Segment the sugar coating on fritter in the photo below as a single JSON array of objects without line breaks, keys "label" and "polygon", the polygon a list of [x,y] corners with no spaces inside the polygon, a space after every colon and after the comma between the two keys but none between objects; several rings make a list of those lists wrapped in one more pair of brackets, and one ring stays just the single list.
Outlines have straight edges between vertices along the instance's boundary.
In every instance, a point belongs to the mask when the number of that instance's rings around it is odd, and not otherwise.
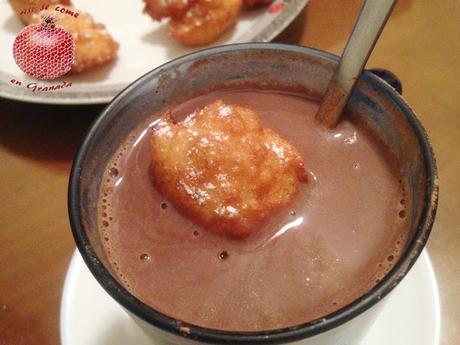
[{"label": "sugar coating on fritter", "polygon": [[144,0],[145,5],[144,12],[148,13],[153,19],[157,20],[161,20],[162,18],[173,17],[173,18],[182,17],[191,5],[191,4],[197,0]]},{"label": "sugar coating on fritter", "polygon": [[82,12],[70,7],[65,8],[79,13],[78,18],[58,13],[52,10],[46,10],[32,16],[32,23],[40,23],[43,16],[49,15],[56,18],[56,25],[61,27],[71,34],[75,43],[75,62],[71,69],[71,73],[81,73],[109,63],[116,58],[119,45],[106,30],[105,25],[94,21],[90,14]]},{"label": "sugar coating on fritter", "polygon": [[177,209],[212,231],[236,237],[245,237],[258,230],[271,214],[287,204],[298,190],[299,182],[307,182],[307,177],[302,159],[297,150],[272,130],[262,127],[259,114],[250,108],[235,105],[225,104],[220,100],[190,114],[183,122],[175,123],[168,110],[155,127],[151,138],[152,176],[154,184],[159,191],[164,194]]},{"label": "sugar coating on fritter", "polygon": [[174,38],[183,44],[191,46],[204,45],[211,43],[218,39],[222,34],[236,23],[242,6],[242,0],[196,0],[183,16],[176,18],[172,18],[169,23],[169,34]]}]

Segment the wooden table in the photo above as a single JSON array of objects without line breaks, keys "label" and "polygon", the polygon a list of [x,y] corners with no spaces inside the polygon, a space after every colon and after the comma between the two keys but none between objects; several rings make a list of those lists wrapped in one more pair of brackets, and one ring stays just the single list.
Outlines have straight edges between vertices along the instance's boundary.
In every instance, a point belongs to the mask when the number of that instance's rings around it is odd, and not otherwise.
[{"label": "wooden table", "polygon": [[[68,176],[74,154],[89,125],[102,106],[66,107],[35,105],[0,99],[0,345],[38,345],[59,344],[59,307],[64,278],[70,258],[75,248],[69,226],[66,200]],[[440,176],[440,203],[433,233],[428,246],[440,287],[442,306],[442,344],[460,344],[460,206],[460,2],[456,0],[400,0],[371,57],[367,67],[383,67],[391,70],[402,79],[404,96],[414,109],[423,123],[431,139],[437,158]],[[340,54],[359,10],[362,0],[311,0],[308,7],[290,27],[278,37],[277,41],[301,44]]]}]

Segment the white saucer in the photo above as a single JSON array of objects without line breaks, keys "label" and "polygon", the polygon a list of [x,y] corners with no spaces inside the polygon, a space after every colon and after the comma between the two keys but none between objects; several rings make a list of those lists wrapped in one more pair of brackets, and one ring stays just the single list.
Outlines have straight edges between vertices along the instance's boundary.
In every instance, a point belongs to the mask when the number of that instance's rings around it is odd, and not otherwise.
[{"label": "white saucer", "polygon": [[[150,340],[130,318],[127,314],[100,286],[85,265],[77,250],[73,256],[66,278],[61,306],[61,317],[60,324],[62,345],[124,345],[128,344],[145,345],[158,345]],[[383,307],[382,314],[375,323],[361,345],[438,345],[440,336],[440,307],[438,291],[436,280],[428,254],[425,250],[415,265],[398,287],[388,297],[388,301]]]}]

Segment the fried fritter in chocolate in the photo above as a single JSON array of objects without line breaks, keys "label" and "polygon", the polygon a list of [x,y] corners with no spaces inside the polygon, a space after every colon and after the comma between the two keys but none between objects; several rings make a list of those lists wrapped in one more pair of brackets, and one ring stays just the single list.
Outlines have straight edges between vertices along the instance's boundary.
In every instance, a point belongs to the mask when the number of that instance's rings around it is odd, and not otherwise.
[{"label": "fried fritter in chocolate", "polygon": [[184,45],[195,46],[210,44],[216,40],[227,30],[233,26],[236,22],[242,6],[242,0],[196,0],[188,10],[184,16],[176,18],[172,18],[169,24],[169,34]]},{"label": "fried fritter in chocolate", "polygon": [[258,230],[270,214],[287,204],[297,191],[300,182],[306,182],[307,178],[302,159],[297,150],[271,129],[263,128],[258,113],[250,108],[234,105],[227,105],[219,100],[188,116],[183,122],[175,123],[171,116],[170,112],[166,112],[154,130],[151,140],[152,176],[155,187],[168,198],[177,209],[212,231],[236,237],[245,237]]},{"label": "fried fritter in chocolate", "polygon": [[75,61],[70,73],[81,73],[109,63],[116,58],[119,45],[106,30],[104,24],[95,22],[90,14],[82,12],[70,7],[65,7],[74,12],[80,13],[77,18],[55,12],[51,10],[42,11],[38,14],[34,14],[32,18],[32,23],[40,23],[43,16],[49,15],[56,18],[56,24],[72,34],[75,44]]}]

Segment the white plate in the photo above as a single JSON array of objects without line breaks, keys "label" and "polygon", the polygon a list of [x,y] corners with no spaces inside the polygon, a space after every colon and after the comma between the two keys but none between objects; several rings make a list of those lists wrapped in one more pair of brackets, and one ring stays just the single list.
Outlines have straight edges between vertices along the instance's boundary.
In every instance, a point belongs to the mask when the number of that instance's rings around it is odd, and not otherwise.
[{"label": "white plate", "polygon": [[[66,278],[61,306],[61,345],[124,345],[128,344],[145,345],[160,345],[151,341],[130,318],[127,314],[100,286],[87,268],[77,250],[72,259]],[[440,308],[437,284],[430,260],[425,250],[412,269],[396,289],[388,297],[388,301],[383,307],[382,313],[370,330],[362,344],[367,345],[438,345],[440,334]]]},{"label": "white plate", "polygon": [[[120,45],[118,59],[109,65],[87,73],[76,76],[66,76],[49,82],[36,80],[25,75],[15,63],[12,52],[12,48],[15,37],[23,27],[6,0],[0,0],[0,64],[0,96],[8,98],[39,103],[68,104],[108,103],[114,96],[130,83],[154,68],[174,58],[196,50],[184,47],[167,36],[166,24],[155,22],[147,15],[143,13],[143,0],[137,0],[72,0],[76,9],[88,12],[98,21],[104,23],[111,34]],[[236,26],[222,37],[215,45],[254,41],[270,41],[290,23],[306,4],[309,0],[278,0],[274,3],[283,2],[285,7],[280,11],[270,14],[268,5],[252,11],[244,11]],[[62,84],[63,81],[73,83],[71,87],[53,91],[33,91],[25,86],[35,81],[41,86]],[[21,85],[13,84],[11,80],[20,81]]]}]

